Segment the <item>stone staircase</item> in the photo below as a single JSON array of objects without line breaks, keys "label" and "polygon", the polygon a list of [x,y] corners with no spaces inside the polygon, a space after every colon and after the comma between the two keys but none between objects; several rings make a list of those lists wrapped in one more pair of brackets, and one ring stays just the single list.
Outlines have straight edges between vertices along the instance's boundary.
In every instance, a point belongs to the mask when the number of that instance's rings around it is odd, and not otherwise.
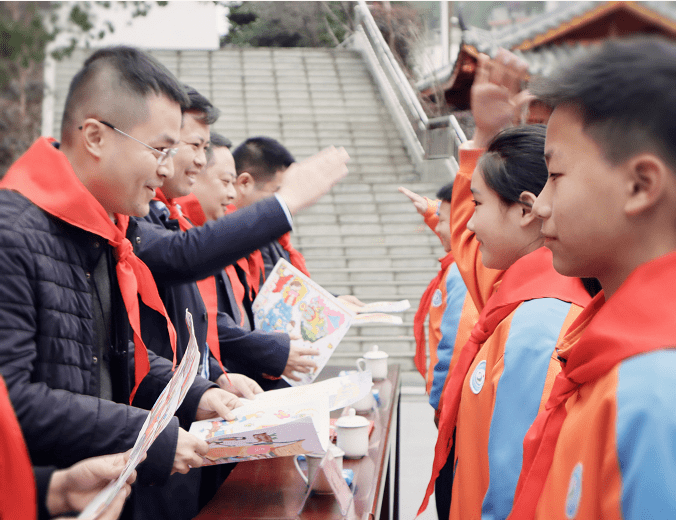
[{"label": "stone staircase", "polygon": [[[360,55],[354,51],[339,49],[256,49],[206,51],[158,51],[152,53],[181,79],[208,97],[223,113],[213,129],[231,138],[235,146],[247,137],[265,135],[278,139],[300,160],[329,145],[344,146],[351,157],[350,174],[314,207],[295,217],[293,243],[305,256],[313,279],[335,294],[353,294],[365,302],[410,299],[411,309],[403,315],[404,326],[366,325],[352,328],[332,358],[333,365],[351,362],[376,343],[390,354],[393,362],[401,362],[403,370],[411,370],[414,350],[412,321],[421,294],[438,269],[437,258],[443,255],[439,240],[424,224],[412,204],[396,190],[400,184],[427,196],[433,196],[438,186],[420,182],[406,153],[400,136]],[[54,136],[58,133],[68,83],[86,56],[83,52],[75,53],[71,60],[59,63],[56,72]]]}]

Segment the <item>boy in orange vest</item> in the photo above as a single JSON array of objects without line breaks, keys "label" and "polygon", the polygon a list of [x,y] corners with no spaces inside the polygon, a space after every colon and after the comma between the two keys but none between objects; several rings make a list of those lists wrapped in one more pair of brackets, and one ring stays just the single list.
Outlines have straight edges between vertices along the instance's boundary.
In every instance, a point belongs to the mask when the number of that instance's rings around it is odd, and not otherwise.
[{"label": "boy in orange vest", "polygon": [[537,416],[524,441],[523,464],[510,519],[676,518],[676,399],[675,307],[676,303],[676,99],[673,86],[676,80],[676,45],[655,38],[629,41],[610,41],[531,90],[554,108],[547,130],[545,152],[549,173],[548,180],[532,209],[543,220],[542,231],[557,271],[567,276],[597,277],[603,289],[574,322],[557,348],[562,367],[543,411]]}]

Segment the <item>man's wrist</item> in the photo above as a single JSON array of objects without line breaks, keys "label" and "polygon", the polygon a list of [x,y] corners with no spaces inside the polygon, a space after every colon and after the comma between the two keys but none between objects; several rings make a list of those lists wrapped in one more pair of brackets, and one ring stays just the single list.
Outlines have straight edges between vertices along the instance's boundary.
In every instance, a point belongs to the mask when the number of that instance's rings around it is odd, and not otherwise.
[{"label": "man's wrist", "polygon": [[283,196],[278,193],[274,193],[275,197],[279,203],[283,210],[288,220],[290,227],[293,228],[293,221],[292,216],[297,210],[297,208],[292,209],[287,202]]},{"label": "man's wrist", "polygon": [[46,500],[46,505],[47,509],[52,516],[64,513],[70,512],[70,508],[66,490],[67,484],[67,470],[57,470],[52,473],[48,488]]}]

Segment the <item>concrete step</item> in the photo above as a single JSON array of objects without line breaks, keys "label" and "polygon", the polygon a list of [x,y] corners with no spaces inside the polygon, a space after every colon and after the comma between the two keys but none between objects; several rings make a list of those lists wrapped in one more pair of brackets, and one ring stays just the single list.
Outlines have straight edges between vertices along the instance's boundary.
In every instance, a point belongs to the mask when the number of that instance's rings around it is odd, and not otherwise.
[{"label": "concrete step", "polygon": [[318,269],[338,269],[345,268],[356,269],[369,267],[400,268],[412,268],[437,271],[439,264],[437,260],[433,255],[425,255],[405,257],[400,259],[390,256],[338,256],[325,255],[316,257],[310,256],[305,257],[308,268],[312,273]]},{"label": "concrete step", "polygon": [[429,246],[433,247],[438,246],[439,242],[438,238],[432,233],[427,231],[423,233],[411,234],[383,234],[379,233],[375,234],[347,235],[316,235],[310,236],[296,235],[295,240],[296,245],[302,248],[309,246],[323,246],[327,247],[335,245],[352,246],[367,246],[371,247],[386,246]]},{"label": "concrete step", "polygon": [[419,284],[428,281],[437,274],[437,270],[432,267],[425,268],[413,267],[404,268],[400,267],[355,267],[351,268],[314,268],[312,272],[312,278],[323,284],[330,283],[337,283],[350,282],[359,283],[363,282],[367,283],[386,282],[415,282]]}]

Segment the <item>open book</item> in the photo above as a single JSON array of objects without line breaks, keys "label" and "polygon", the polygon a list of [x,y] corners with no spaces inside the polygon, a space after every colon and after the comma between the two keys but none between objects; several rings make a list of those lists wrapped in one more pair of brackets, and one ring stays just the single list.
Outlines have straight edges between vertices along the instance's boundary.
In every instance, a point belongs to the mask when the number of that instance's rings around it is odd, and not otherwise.
[{"label": "open book", "polygon": [[289,263],[284,259],[280,259],[266,280],[253,304],[254,321],[256,328],[266,332],[284,332],[298,336],[320,352],[312,358],[317,367],[308,373],[296,373],[302,379],[298,381],[284,378],[291,386],[305,385],[313,382],[353,323],[363,324],[372,323],[402,324],[401,318],[384,313],[389,312],[403,312],[411,306],[407,300],[399,302],[380,302],[363,307],[359,307],[338,299]]},{"label": "open book", "polygon": [[330,411],[346,407],[362,398],[371,390],[372,382],[370,371],[353,373],[300,387],[292,387],[258,394],[255,399],[234,411],[238,418],[230,422],[223,419],[193,422],[189,432],[208,442],[210,449],[204,459],[204,464],[209,465],[279,457],[310,453],[321,453],[326,451],[330,437]]}]

